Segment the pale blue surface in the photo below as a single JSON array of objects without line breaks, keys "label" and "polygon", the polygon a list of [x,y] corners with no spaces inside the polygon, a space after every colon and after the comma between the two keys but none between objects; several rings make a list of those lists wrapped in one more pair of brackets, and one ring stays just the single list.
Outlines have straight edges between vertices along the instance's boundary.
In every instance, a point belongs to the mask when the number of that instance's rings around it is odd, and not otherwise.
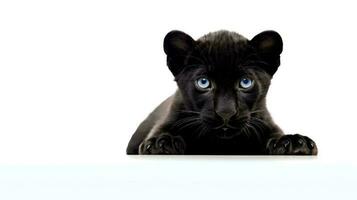
[{"label": "pale blue surface", "polygon": [[314,199],[357,199],[357,169],[355,165],[347,162],[335,163],[321,161],[315,158],[227,157],[169,157],[156,156],[152,157],[129,157],[124,161],[111,165],[16,165],[0,166],[0,200],[27,199],[45,200],[70,199],[100,199],[104,200],[119,199],[241,199]]}]

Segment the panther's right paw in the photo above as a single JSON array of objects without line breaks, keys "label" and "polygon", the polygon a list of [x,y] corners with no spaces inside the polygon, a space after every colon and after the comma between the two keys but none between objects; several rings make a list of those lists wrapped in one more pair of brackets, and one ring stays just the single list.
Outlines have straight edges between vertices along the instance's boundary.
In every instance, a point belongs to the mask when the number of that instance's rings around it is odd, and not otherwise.
[{"label": "panther's right paw", "polygon": [[139,147],[139,154],[173,154],[171,155],[178,154],[184,154],[185,148],[185,143],[181,136],[172,136],[168,134],[162,134],[156,137],[152,137],[142,142]]}]

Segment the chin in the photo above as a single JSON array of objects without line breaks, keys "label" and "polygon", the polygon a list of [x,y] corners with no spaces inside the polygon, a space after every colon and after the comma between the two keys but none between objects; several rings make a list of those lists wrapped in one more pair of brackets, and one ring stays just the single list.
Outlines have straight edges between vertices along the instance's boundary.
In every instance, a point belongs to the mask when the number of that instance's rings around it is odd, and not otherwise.
[{"label": "chin", "polygon": [[240,133],[238,130],[230,129],[229,128],[224,130],[222,129],[218,130],[214,133],[216,137],[220,139],[224,139],[226,140],[231,139],[241,134]]}]

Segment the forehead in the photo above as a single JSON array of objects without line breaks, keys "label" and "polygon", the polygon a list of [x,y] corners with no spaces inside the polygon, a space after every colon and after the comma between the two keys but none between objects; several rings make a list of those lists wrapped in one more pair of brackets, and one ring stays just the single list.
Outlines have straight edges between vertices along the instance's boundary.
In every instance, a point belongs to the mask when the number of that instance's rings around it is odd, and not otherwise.
[{"label": "forehead", "polygon": [[221,77],[226,77],[239,76],[242,72],[246,71],[246,66],[250,64],[254,60],[252,55],[254,55],[250,47],[246,38],[235,33],[227,32],[220,32],[218,33],[214,33],[204,36],[197,41],[197,47],[193,54],[190,55],[187,60],[187,65],[191,65],[195,66],[194,71],[199,74],[200,73],[205,73],[218,78]]},{"label": "forehead", "polygon": [[233,66],[242,65],[250,61],[254,60],[256,54],[250,44],[248,39],[238,34],[233,32],[223,31],[218,32],[210,33],[200,38],[196,41],[197,47],[194,53],[194,56],[198,56],[203,64],[210,65],[214,67],[224,68],[228,68]]}]

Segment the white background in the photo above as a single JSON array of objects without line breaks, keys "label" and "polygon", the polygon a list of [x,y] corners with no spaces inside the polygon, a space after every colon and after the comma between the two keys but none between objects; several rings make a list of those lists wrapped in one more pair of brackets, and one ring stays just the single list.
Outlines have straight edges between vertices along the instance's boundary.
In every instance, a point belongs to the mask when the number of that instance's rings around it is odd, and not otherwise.
[{"label": "white background", "polygon": [[[281,65],[273,80],[268,97],[268,106],[276,122],[287,133],[299,133],[307,135],[315,140],[319,148],[319,156],[311,162],[344,163],[355,167],[357,130],[355,114],[357,110],[356,79],[357,66],[356,51],[357,42],[356,7],[352,1],[187,1],[95,1],[64,0],[60,1],[0,1],[0,164],[115,164],[129,162],[130,158],[125,155],[125,148],[132,134],[141,121],[163,100],[174,92],[176,88],[173,78],[166,66],[166,59],[162,46],[163,39],[166,33],[174,29],[182,30],[196,39],[209,32],[224,29],[238,32],[250,39],[261,31],[272,29],[280,33],[284,42]],[[269,165],[269,161],[262,164]]]},{"label": "white background", "polygon": [[310,136],[317,142],[321,157],[328,157],[332,159],[349,158],[355,153],[356,129],[355,114],[357,110],[355,93],[357,65],[356,57],[357,33],[355,22],[357,15],[352,1],[293,2],[287,1],[221,1],[217,2],[203,1],[156,1],[2,1],[0,7],[0,163],[114,163],[124,156],[127,142],[138,125],[154,107],[175,91],[176,86],[166,64],[166,59],[162,46],[163,39],[166,33],[174,29],[185,31],[196,39],[209,32],[224,29],[238,32],[250,39],[261,31],[272,29],[280,33],[284,41],[284,49],[280,67],[272,82],[268,98],[268,106],[276,122],[288,133],[301,133]]}]

